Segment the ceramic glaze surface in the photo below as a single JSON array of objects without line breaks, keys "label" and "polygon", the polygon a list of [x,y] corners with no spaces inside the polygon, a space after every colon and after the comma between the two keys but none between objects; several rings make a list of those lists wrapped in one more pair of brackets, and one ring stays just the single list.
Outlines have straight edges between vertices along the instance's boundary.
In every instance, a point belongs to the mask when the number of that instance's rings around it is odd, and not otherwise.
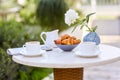
[{"label": "ceramic glaze surface", "polygon": [[74,45],[57,45],[57,48],[58,46],[61,50],[66,51],[72,51],[78,44]]},{"label": "ceramic glaze surface", "polygon": [[[43,41],[45,45],[53,47],[57,47],[56,46],[54,42],[54,40],[58,39],[58,31],[60,30],[52,30],[54,31],[46,32],[42,32],[40,35],[40,36]],[[45,39],[43,36],[44,34],[46,37]]]},{"label": "ceramic glaze surface", "polygon": [[100,45],[100,38],[96,32],[91,32],[87,34],[83,39],[84,42],[95,42],[97,46],[99,43]]}]

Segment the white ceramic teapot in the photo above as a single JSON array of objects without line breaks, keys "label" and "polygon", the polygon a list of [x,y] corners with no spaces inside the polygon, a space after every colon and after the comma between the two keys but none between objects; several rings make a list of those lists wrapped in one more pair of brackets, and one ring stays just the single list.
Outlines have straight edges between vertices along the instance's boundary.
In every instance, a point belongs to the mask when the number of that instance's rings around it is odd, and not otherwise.
[{"label": "white ceramic teapot", "polygon": [[[41,38],[46,46],[56,47],[55,43],[54,42],[55,39],[58,39],[58,31],[60,30],[52,30],[54,31],[46,32],[42,32],[40,35]],[[46,37],[45,39],[43,36],[44,34]]]}]

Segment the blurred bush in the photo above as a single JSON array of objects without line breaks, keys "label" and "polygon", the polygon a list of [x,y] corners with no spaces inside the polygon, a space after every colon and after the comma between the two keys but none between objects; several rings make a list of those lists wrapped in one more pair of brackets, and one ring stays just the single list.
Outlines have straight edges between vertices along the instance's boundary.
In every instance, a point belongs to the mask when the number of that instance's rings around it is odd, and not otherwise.
[{"label": "blurred bush", "polygon": [[47,28],[49,30],[57,29],[62,30],[66,30],[64,29],[68,28],[64,21],[64,15],[66,11],[68,8],[68,7],[64,0],[40,0],[37,7],[36,14],[37,21],[43,28]]},{"label": "blurred bush", "polygon": [[27,0],[25,5],[23,7],[19,12],[20,17],[22,20],[22,22],[26,24],[26,23],[32,25],[36,25],[37,24],[36,21],[35,13],[37,5],[37,2],[40,0]]},{"label": "blurred bush", "polygon": [[17,64],[11,60],[11,56],[7,55],[6,50],[9,48],[20,47],[27,41],[35,40],[40,41],[41,41],[39,35],[41,31],[41,30],[39,26],[28,26],[27,24],[27,26],[12,20],[8,22],[6,21],[7,22],[2,22],[1,20],[0,25],[0,80],[41,80],[45,77],[50,73],[53,71],[51,69],[37,68],[30,67]]}]

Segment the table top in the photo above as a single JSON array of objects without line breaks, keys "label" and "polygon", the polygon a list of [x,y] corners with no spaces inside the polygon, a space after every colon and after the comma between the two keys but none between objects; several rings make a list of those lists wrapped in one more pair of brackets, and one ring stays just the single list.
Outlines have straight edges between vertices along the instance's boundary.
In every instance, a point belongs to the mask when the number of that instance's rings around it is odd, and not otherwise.
[{"label": "table top", "polygon": [[74,68],[87,67],[92,66],[103,65],[109,63],[115,62],[120,60],[120,48],[115,47],[108,45],[100,44],[99,47],[101,52],[98,57],[90,58],[84,58],[76,55],[75,52],[77,50],[79,49],[79,45],[75,50],[74,48],[74,51],[68,52],[64,52],[60,50],[57,48],[52,51],[45,52],[43,56],[31,57],[26,57],[22,55],[15,55],[12,57],[13,61],[17,62],[17,63],[29,66],[39,67],[54,68]]}]

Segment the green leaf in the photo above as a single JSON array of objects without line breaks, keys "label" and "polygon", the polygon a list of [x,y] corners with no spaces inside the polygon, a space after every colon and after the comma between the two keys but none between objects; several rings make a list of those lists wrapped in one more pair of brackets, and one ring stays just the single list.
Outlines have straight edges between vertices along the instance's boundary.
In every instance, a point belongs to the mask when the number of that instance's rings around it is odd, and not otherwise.
[{"label": "green leaf", "polygon": [[81,24],[80,29],[83,29],[84,25],[82,25]]},{"label": "green leaf", "polygon": [[84,20],[83,18],[81,22],[85,22],[86,20],[86,18],[84,18]]},{"label": "green leaf", "polygon": [[74,31],[77,27],[77,25],[75,25],[72,31],[73,33]]},{"label": "green leaf", "polygon": [[97,26],[93,27],[93,32],[95,32],[97,28]]},{"label": "green leaf", "polygon": [[90,16],[96,13],[91,13],[87,15],[86,17],[86,21],[88,24]]}]

